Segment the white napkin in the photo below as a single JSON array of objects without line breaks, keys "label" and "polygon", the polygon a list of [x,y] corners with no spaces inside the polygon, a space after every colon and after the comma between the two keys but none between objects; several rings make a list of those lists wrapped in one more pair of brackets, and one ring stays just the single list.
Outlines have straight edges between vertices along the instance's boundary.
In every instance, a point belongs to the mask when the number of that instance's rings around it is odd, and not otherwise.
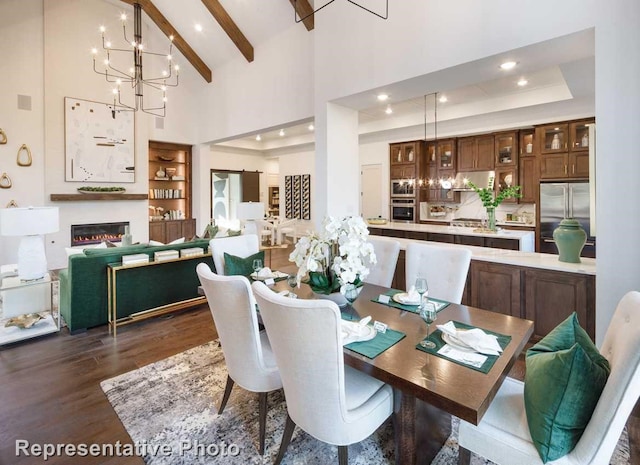
[{"label": "white napkin", "polygon": [[369,339],[370,337],[371,331],[367,324],[370,321],[371,317],[366,317],[359,321],[351,321],[341,320],[341,328],[343,343],[343,345],[361,340],[362,338]]},{"label": "white napkin", "polygon": [[502,349],[499,344],[495,335],[491,335],[478,328],[474,328],[469,330],[457,330],[452,320],[443,325],[437,325],[437,328],[446,334],[453,337],[467,345],[477,352],[482,354],[491,355],[500,355]]},{"label": "white napkin", "polygon": [[420,294],[416,291],[415,286],[411,286],[411,287],[406,294],[407,295],[402,295],[398,298],[403,302],[401,303],[409,304],[411,303],[415,304],[419,304],[420,302]]},{"label": "white napkin", "polygon": [[272,270],[268,267],[264,267],[257,272],[257,277],[260,278],[270,278],[274,275],[273,274]]}]

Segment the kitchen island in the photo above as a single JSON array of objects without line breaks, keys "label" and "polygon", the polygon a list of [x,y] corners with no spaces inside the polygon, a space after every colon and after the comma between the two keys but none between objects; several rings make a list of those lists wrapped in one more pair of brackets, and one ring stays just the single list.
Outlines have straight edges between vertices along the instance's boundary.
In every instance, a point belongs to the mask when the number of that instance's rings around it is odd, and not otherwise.
[{"label": "kitchen island", "polygon": [[369,230],[372,235],[376,235],[418,240],[483,247],[514,250],[525,252],[534,252],[535,236],[534,231],[511,230],[499,229],[496,233],[469,227],[460,227],[444,225],[395,222],[384,224],[369,225]]},{"label": "kitchen island", "polygon": [[[451,243],[438,243],[444,247],[462,247],[471,251],[472,257],[462,302],[464,304],[522,318],[533,320],[535,324],[533,340],[539,339],[544,336],[573,312],[577,313],[580,323],[591,337],[595,339],[595,288],[596,260],[589,258],[582,258],[579,264],[559,262],[557,255],[482,247]],[[405,251],[408,243],[423,241],[398,237],[380,237],[384,240],[397,240],[401,247],[392,287],[404,290],[413,283],[406,283],[405,274]],[[374,225],[373,229],[378,229],[381,225]],[[521,231],[510,231],[516,233]]]}]

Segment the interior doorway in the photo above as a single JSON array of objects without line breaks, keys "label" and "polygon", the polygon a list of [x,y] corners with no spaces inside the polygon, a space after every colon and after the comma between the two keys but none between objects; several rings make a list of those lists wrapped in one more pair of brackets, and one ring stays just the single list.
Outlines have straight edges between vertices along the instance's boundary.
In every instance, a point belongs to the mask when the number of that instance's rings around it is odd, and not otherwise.
[{"label": "interior doorway", "polygon": [[369,218],[381,216],[384,218],[382,196],[382,168],[381,164],[361,165],[361,190],[360,211],[363,218]]}]

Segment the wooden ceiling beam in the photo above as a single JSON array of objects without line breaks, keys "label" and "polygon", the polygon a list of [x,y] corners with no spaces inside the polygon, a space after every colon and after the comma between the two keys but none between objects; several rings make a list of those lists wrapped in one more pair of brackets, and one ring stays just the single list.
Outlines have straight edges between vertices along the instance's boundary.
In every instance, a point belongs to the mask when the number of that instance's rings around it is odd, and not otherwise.
[{"label": "wooden ceiling beam", "polygon": [[212,72],[203,61],[157,8],[150,0],[120,0],[123,2],[132,5],[136,3],[140,4],[143,10],[167,37],[174,35],[173,42],[175,46],[209,84],[212,80]]},{"label": "wooden ceiling beam", "polygon": [[246,59],[248,62],[252,62],[254,58],[254,51],[253,47],[218,0],[201,0],[206,7]]},{"label": "wooden ceiling beam", "polygon": [[290,0],[290,2],[296,11],[297,15],[301,18],[306,18],[302,21],[308,31],[314,30],[314,11],[308,0]]}]

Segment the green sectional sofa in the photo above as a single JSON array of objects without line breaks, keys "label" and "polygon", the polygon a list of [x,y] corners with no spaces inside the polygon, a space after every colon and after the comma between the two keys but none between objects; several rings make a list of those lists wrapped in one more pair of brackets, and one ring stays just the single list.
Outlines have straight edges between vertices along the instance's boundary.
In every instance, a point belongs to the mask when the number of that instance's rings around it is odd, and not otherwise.
[{"label": "green sectional sofa", "polygon": [[[108,291],[107,264],[121,262],[123,255],[146,253],[153,260],[154,252],[165,250],[178,250],[186,248],[199,247],[208,253],[209,239],[202,239],[180,244],[157,246],[139,245],[101,249],[85,249],[83,254],[71,255],[68,260],[68,268],[60,271],[59,309],[71,333],[108,323]],[[211,256],[203,256],[196,259],[181,261],[170,261],[161,265],[137,267],[118,274],[118,319],[134,313],[196,297],[198,293],[199,280],[195,270],[198,263],[205,262],[214,270],[214,265]]]}]

